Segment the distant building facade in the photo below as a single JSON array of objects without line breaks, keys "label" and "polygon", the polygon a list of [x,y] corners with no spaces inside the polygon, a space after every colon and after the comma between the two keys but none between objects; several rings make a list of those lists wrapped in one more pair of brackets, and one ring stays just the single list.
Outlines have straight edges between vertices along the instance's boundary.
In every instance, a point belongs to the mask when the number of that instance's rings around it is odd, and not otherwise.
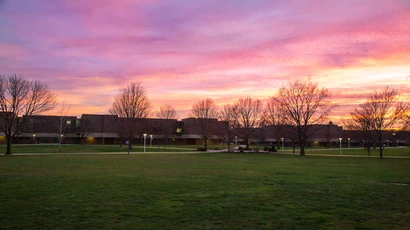
[{"label": "distant building facade", "polygon": [[[115,115],[84,114],[79,118],[72,116],[35,116],[23,117],[18,124],[18,131],[13,139],[13,143],[22,144],[58,143],[60,135],[64,144],[124,144],[129,141],[134,144],[143,144],[143,134],[147,134],[147,138],[152,139],[155,144],[182,144],[197,145],[204,144],[204,135],[208,136],[208,144],[219,144],[224,142],[223,133],[226,126],[224,121],[220,121],[216,119],[206,119],[207,130],[205,134],[202,125],[204,120],[196,118],[187,118],[179,120],[175,119],[169,119],[147,118],[135,119],[132,124],[125,118],[121,118]],[[308,141],[308,145],[314,147],[338,147],[340,143],[339,138],[342,138],[343,145],[359,146],[363,146],[364,135],[359,131],[345,130],[341,127],[330,122],[328,125],[313,125],[309,126],[310,134]],[[292,130],[294,127],[285,126],[281,127],[275,126],[266,126],[255,129],[249,140],[252,144],[298,146],[298,141],[296,136],[292,136]],[[391,131],[387,131],[383,133],[386,145],[397,146],[408,145],[410,141],[410,132],[400,131],[395,132]],[[128,140],[129,136],[123,132],[131,125],[135,130],[133,134],[132,140]],[[4,133],[0,133],[0,143],[5,145],[5,140]],[[238,136],[234,142],[245,144],[242,139]]]}]

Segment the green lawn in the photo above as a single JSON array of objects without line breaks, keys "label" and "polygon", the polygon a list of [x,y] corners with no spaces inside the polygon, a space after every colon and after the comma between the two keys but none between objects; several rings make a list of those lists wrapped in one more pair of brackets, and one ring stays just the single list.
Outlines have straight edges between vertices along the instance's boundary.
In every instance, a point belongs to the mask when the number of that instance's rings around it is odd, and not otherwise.
[{"label": "green lawn", "polygon": [[[392,147],[390,148],[385,148],[383,152],[383,156],[386,157],[390,157],[394,156],[401,157],[410,157],[410,148],[408,147]],[[340,155],[340,149],[319,149],[313,148],[311,149],[307,148],[306,150],[306,154],[309,155]],[[366,150],[362,148],[343,148],[342,151],[342,156],[367,156],[367,150]],[[379,157],[379,149],[371,149],[371,151],[370,156],[377,157]]]},{"label": "green lawn", "polygon": [[[127,153],[127,148],[126,144],[121,147],[118,145],[73,145],[67,144],[62,146],[62,153],[98,153],[103,152],[108,153],[112,152]],[[35,144],[19,145],[15,144],[17,145],[12,145],[12,154],[27,153],[59,153],[59,146],[56,144]],[[147,152],[176,152],[195,151],[196,149],[189,146],[167,146],[165,149],[164,146],[157,146],[149,147],[147,144],[146,149]],[[137,145],[138,146],[133,146],[130,152],[143,152],[144,150],[143,146]],[[6,145],[0,145],[0,154],[4,154],[6,151]]]},{"label": "green lawn", "polygon": [[410,159],[388,159],[344,157],[301,156],[269,154],[238,154],[204,153],[191,155],[55,155],[41,156],[0,156],[0,221],[2,229],[188,229],[351,229],[355,228],[382,229],[410,229]]}]

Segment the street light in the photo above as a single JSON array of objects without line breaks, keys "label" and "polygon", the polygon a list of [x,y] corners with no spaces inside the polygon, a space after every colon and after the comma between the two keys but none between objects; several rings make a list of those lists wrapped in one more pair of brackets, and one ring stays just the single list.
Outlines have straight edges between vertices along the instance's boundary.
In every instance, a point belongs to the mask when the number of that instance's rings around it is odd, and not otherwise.
[{"label": "street light", "polygon": [[144,152],[146,152],[146,138],[147,134],[143,134],[144,138]]},{"label": "street light", "polygon": [[284,150],[284,138],[282,136],[281,141],[282,139],[282,150]]},{"label": "street light", "polygon": [[35,136],[37,135],[33,134],[32,137],[33,135],[33,143],[35,143]]},{"label": "street light", "polygon": [[150,135],[150,147],[152,147],[153,135]]},{"label": "street light", "polygon": [[340,146],[340,157],[342,154],[342,138],[339,138]]},{"label": "street light", "polygon": [[235,145],[237,145],[237,136],[235,136]]},{"label": "street light", "polygon": [[350,148],[350,138],[348,138],[348,148]]}]

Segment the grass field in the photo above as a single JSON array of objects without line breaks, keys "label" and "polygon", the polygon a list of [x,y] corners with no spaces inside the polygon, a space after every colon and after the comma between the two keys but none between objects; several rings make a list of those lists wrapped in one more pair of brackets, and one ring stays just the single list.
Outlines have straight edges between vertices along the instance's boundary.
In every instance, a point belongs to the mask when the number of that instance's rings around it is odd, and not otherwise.
[{"label": "grass field", "polygon": [[[128,152],[126,144],[121,147],[118,145],[72,145],[66,144],[68,145],[62,145],[61,152],[64,153],[108,153],[113,152],[122,153],[126,153]],[[28,144],[26,145],[12,145],[12,154],[31,153],[59,153],[59,148],[57,144]],[[146,146],[146,152],[176,152],[195,151],[196,148],[189,146],[167,146],[165,149],[164,146],[154,146],[152,147]],[[130,152],[143,152],[144,150],[143,146],[138,145],[133,147]],[[0,145],[0,153],[6,153],[6,145]]]},{"label": "grass field", "polygon": [[350,229],[357,228],[380,229],[410,229],[410,159],[388,159],[345,157],[299,156],[288,155],[204,153],[191,155],[64,155],[0,157],[0,221],[2,229],[99,229],[103,228],[126,229]]},{"label": "grass field", "polygon": [[[119,153],[127,153],[127,146],[111,145],[73,145],[67,144],[62,146],[62,153],[110,153],[114,152]],[[28,144],[24,145],[12,145],[12,154],[33,153],[58,153],[59,149],[57,144]],[[169,145],[165,147],[163,146],[154,145],[150,148],[147,144],[146,148],[146,152],[190,152],[195,151],[199,147],[203,147],[203,145]],[[410,157],[410,147],[391,147],[389,148],[385,148],[384,152],[384,156],[403,156]],[[340,149],[336,148],[327,149],[317,148],[306,148],[306,154],[311,155],[340,155]],[[342,155],[367,156],[367,151],[362,148],[342,148]],[[134,145],[130,152],[133,153],[143,152],[144,150],[143,145]],[[207,148],[211,150],[216,149],[222,150],[227,149],[227,145],[211,145]],[[279,150],[279,153],[292,153],[292,148],[286,146],[284,150]],[[378,149],[371,149],[371,156],[379,156]],[[0,145],[0,155],[6,151],[6,145]],[[252,148],[256,147],[263,151],[263,146],[249,146]],[[296,149],[296,154],[299,154],[299,149]]]}]

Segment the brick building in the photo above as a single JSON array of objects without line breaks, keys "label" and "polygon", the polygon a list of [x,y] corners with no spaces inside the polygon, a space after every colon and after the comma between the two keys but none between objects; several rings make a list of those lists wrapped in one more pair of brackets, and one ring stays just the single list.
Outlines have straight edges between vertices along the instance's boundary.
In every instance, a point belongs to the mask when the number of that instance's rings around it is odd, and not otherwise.
[{"label": "brick building", "polygon": [[[124,144],[130,137],[124,132],[127,130],[133,130],[131,144],[143,144],[143,134],[147,134],[149,138],[152,136],[155,144],[183,144],[200,145],[204,144],[204,135],[208,136],[208,144],[212,144],[223,143],[224,135],[225,122],[214,119],[209,119],[187,118],[181,120],[173,119],[143,118],[130,121],[130,120],[113,115],[83,114],[79,119],[74,116],[39,116],[21,117],[18,126],[18,132],[13,140],[14,143],[21,144],[48,143],[58,143],[60,135],[62,138],[62,143],[67,144]],[[308,141],[309,145],[315,147],[319,146],[328,147],[338,147],[339,143],[339,137],[343,138],[343,145],[362,146],[363,138],[362,132],[345,130],[341,127],[330,122],[328,125],[313,125],[309,127],[310,134]],[[298,145],[298,141],[296,136],[292,136],[292,130],[295,127],[286,126],[282,127],[274,126],[264,126],[256,129],[249,141],[256,144],[270,145],[273,143],[277,145],[282,144],[282,137],[285,146]],[[383,134],[383,141],[385,138],[386,145],[408,145],[410,138],[409,132],[400,131],[402,132],[385,131]],[[233,142],[244,143],[239,134]],[[0,143],[5,143],[4,133],[0,133]],[[200,126],[206,121],[206,131]]]}]

